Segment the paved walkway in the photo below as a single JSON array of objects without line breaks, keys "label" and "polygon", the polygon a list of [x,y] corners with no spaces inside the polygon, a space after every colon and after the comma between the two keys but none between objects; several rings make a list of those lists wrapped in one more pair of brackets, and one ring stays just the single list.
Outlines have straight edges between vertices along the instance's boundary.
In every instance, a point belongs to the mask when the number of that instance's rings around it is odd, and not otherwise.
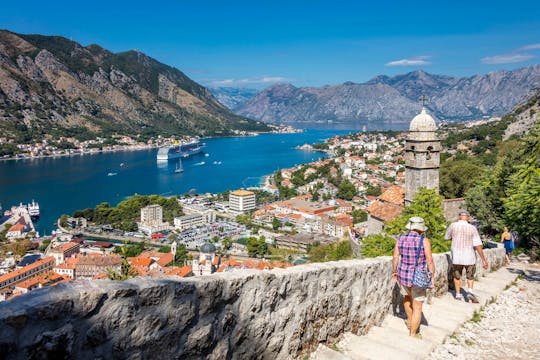
[{"label": "paved walkway", "polygon": [[[432,304],[423,304],[423,318],[420,330],[424,339],[409,338],[403,319],[392,314],[388,315],[381,325],[373,327],[366,335],[360,336],[349,333],[344,334],[342,340],[331,348],[321,344],[315,352],[311,354],[310,359],[317,360],[374,359],[389,359],[393,360],[402,359],[426,359],[435,350],[439,351],[438,347],[450,336],[455,337],[456,332],[462,324],[473,318],[477,321],[481,318],[478,314],[485,305],[493,303],[499,294],[515,281],[521,271],[510,266],[488,274],[476,282],[474,288],[479,297],[480,303],[476,304],[464,301],[459,302],[449,293],[432,300]],[[440,358],[446,359],[443,349]]]},{"label": "paved walkway", "polygon": [[524,273],[511,287],[500,294],[495,303],[488,305],[482,313],[482,320],[475,322],[471,321],[466,323],[452,336],[443,344],[438,346],[428,359],[506,359],[540,359],[540,344],[539,340],[540,332],[540,266],[530,266],[523,269]]}]

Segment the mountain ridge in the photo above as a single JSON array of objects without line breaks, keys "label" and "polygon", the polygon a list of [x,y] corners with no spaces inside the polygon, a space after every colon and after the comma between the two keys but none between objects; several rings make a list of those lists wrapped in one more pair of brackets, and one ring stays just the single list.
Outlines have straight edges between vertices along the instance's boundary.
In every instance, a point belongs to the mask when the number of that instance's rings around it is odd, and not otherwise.
[{"label": "mountain ridge", "polygon": [[195,82],[178,69],[162,63],[136,50],[114,53],[96,44],[85,46],[63,37],[32,34],[19,34],[0,29],[0,128],[11,136],[39,137],[57,131],[68,134],[89,131],[96,134],[115,132],[155,135],[161,134],[172,135],[227,135],[236,130],[267,130],[267,125],[234,114],[215,99],[209,90]]},{"label": "mountain ridge", "polygon": [[437,120],[459,121],[474,120],[485,117],[502,116],[530,94],[540,83],[540,64],[513,70],[500,70],[481,75],[475,75],[467,77],[456,77],[432,74],[419,70],[394,76],[379,75],[364,83],[347,82],[337,85],[327,85],[320,87],[296,87],[290,84],[274,84],[262,90],[255,96],[242,105],[235,109],[236,113],[256,119],[277,123],[286,123],[317,122],[329,120],[347,123],[359,121],[395,123],[408,122],[421,108],[420,97],[425,94],[429,100],[426,106]]}]

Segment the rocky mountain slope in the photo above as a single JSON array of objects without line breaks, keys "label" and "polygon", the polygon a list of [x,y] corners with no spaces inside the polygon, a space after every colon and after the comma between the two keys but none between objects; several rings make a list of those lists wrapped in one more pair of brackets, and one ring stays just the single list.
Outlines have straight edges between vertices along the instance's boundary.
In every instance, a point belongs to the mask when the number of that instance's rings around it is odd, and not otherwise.
[{"label": "rocky mountain slope", "polygon": [[535,88],[540,85],[540,64],[511,71],[502,70],[483,75],[461,78],[429,74],[423,71],[418,71],[392,77],[379,76],[363,84],[349,82],[333,86],[297,88],[289,84],[277,84],[264,89],[259,94],[234,111],[239,114],[264,121],[280,123],[299,122],[317,122],[331,120],[335,122],[350,122],[363,121],[393,123],[407,122],[419,112],[421,95],[426,95],[429,100],[427,107],[437,120],[457,121],[469,120],[502,115],[509,111]]},{"label": "rocky mountain slope", "polygon": [[219,102],[226,106],[233,111],[241,106],[256,95],[259,91],[256,89],[244,88],[222,87],[210,87],[209,89],[212,94],[217,98]]},{"label": "rocky mountain slope", "polygon": [[36,138],[45,134],[81,134],[89,131],[95,134],[104,134],[114,132],[133,134],[195,134],[199,135],[228,134],[234,129],[249,130],[266,130],[268,126],[234,114],[215,99],[207,89],[193,81],[180,71],[137,51],[113,53],[97,45],[82,46],[65,38],[55,36],[25,35],[0,30],[0,130],[9,137]]}]

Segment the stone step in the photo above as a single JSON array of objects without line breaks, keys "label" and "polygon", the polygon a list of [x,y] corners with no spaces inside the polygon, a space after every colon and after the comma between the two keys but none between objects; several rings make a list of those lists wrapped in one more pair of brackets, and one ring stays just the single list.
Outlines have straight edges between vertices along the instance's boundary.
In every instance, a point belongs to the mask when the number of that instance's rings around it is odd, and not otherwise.
[{"label": "stone step", "polygon": [[390,343],[391,346],[415,355],[422,358],[428,353],[430,353],[435,347],[435,343],[422,339],[420,339],[409,336],[408,330],[402,331],[393,329],[390,327],[373,327],[367,336],[369,339],[383,343]]},{"label": "stone step", "polygon": [[336,352],[329,348],[320,350],[329,357],[320,357],[316,359],[340,360],[345,359],[387,359],[391,360],[404,359],[425,359],[436,345],[443,343],[446,337],[450,336],[465,322],[471,319],[476,311],[489,302],[514,281],[519,273],[519,269],[513,272],[503,268],[489,274],[474,283],[474,291],[479,299],[479,303],[455,300],[453,293],[447,293],[439,297],[433,298],[432,304],[425,303],[423,307],[423,321],[420,328],[422,340],[409,337],[403,318],[392,315],[388,315],[380,326],[372,327],[366,335],[358,336],[347,332],[337,346],[342,352]]},{"label": "stone step", "polygon": [[[421,324],[420,328],[420,332],[424,340],[430,341],[436,343],[440,343],[450,334],[444,329],[431,324]],[[382,327],[386,327],[400,331],[408,331],[405,324],[404,319],[396,316],[389,316],[383,321]]]},{"label": "stone step", "polygon": [[364,336],[359,336],[349,333],[347,333],[337,346],[343,349],[345,355],[349,356],[352,359],[381,360],[394,360],[398,359],[403,360],[413,360],[423,358],[399,348],[393,346],[394,339],[388,338],[383,342],[370,339],[368,335]]},{"label": "stone step", "polygon": [[318,348],[310,355],[310,360],[350,360],[352,359],[341,352],[340,352],[333,350],[326,346],[322,344],[319,344]]}]

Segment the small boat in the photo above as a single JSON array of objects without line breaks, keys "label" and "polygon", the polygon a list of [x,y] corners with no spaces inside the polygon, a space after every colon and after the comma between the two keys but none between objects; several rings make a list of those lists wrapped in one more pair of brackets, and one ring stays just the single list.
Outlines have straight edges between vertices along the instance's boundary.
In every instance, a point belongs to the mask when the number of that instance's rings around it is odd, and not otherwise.
[{"label": "small boat", "polygon": [[116,173],[110,172],[106,175],[109,176],[115,176],[118,174]]},{"label": "small boat", "polygon": [[209,154],[207,153],[205,153],[205,157],[209,157]]},{"label": "small boat", "polygon": [[198,166],[205,165],[205,163],[203,160],[202,162],[196,163],[193,165]]},{"label": "small boat", "polygon": [[123,167],[125,164],[124,163],[120,163],[120,167]]}]

